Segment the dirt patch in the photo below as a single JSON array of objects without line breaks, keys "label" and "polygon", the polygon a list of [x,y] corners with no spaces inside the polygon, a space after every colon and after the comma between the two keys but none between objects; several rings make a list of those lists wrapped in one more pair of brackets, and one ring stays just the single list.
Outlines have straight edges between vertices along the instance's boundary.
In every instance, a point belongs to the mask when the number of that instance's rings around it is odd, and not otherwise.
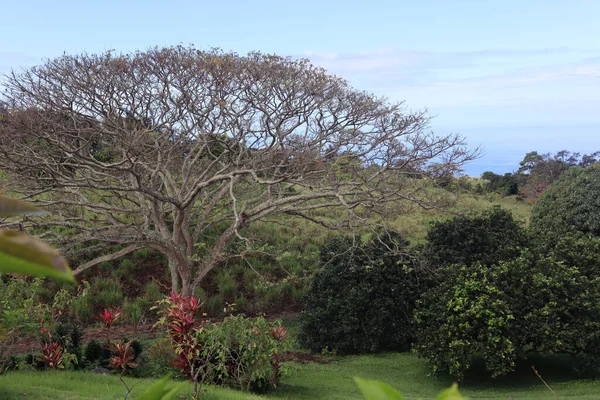
[{"label": "dirt patch", "polygon": [[310,362],[322,364],[327,364],[332,361],[314,354],[297,352],[285,352],[283,360],[286,361],[291,361],[305,364]]},{"label": "dirt patch", "polygon": [[87,343],[91,340],[94,339],[102,343],[107,340],[115,341],[119,341],[125,338],[131,339],[140,338],[155,338],[161,331],[158,329],[153,329],[153,324],[145,324],[137,326],[137,331],[134,325],[117,325],[108,329],[104,327],[94,327],[86,328],[83,333],[83,343]]}]

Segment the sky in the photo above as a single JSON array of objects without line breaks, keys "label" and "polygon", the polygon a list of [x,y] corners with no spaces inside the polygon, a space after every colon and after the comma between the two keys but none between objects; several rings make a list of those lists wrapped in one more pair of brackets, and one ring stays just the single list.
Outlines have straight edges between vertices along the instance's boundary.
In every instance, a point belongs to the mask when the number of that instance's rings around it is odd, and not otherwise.
[{"label": "sky", "polygon": [[485,155],[465,167],[466,174],[478,175],[487,170],[502,173],[517,170],[519,162],[528,151],[553,152],[564,149],[589,153],[600,149],[600,0],[440,0],[300,1],[152,1],[29,1],[3,2],[0,29],[0,73],[35,65],[62,54],[95,53],[110,50],[128,52],[156,46],[190,45],[203,49],[215,47],[244,54],[254,50],[299,58],[303,57],[346,79],[356,88],[388,97],[392,101],[403,101],[409,110],[427,109],[433,117],[431,129],[439,134],[458,133],[465,136],[470,146],[482,146]]}]

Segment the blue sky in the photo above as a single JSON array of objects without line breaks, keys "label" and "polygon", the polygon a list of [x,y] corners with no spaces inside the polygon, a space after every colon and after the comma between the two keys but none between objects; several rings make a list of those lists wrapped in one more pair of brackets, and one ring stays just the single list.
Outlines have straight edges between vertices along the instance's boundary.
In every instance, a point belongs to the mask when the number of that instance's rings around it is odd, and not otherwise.
[{"label": "blue sky", "polygon": [[296,57],[305,57],[348,80],[355,87],[386,96],[393,100],[404,100],[410,109],[427,108],[434,117],[431,128],[441,134],[456,132],[464,134],[472,145],[483,145],[486,155],[466,168],[467,173],[476,175],[488,169],[499,173],[514,170],[527,151],[549,152],[564,149],[589,153],[600,149],[600,0],[510,0],[316,1],[289,2],[279,1],[110,1],[102,2],[56,1],[4,2],[0,27],[0,72],[40,63],[43,58],[59,56],[64,53],[99,52],[110,49],[129,51],[162,45],[191,44],[201,48],[217,47],[242,53],[254,50]]}]

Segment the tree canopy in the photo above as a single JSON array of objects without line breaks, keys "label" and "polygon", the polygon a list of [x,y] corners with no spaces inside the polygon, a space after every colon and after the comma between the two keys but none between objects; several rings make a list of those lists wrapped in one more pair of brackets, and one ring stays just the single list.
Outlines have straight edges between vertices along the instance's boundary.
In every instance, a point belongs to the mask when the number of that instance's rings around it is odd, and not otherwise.
[{"label": "tree canopy", "polygon": [[544,193],[533,208],[530,227],[536,238],[543,242],[554,243],[561,237],[568,233],[576,233],[595,236],[600,236],[600,164],[597,163],[587,168],[571,168],[562,175],[558,180],[554,182],[551,188]]},{"label": "tree canopy", "polygon": [[521,250],[528,246],[528,238],[524,226],[513,218],[513,214],[497,205],[479,214],[461,215],[445,221],[436,221],[432,223],[427,233],[427,245],[425,253],[435,267],[440,267],[455,264],[463,264],[469,266],[474,263],[478,262],[485,265],[491,265],[501,261],[512,259],[520,254]]},{"label": "tree canopy", "polygon": [[[284,224],[288,218],[302,218],[337,230],[384,222],[386,213],[398,201],[416,202],[424,207],[435,206],[423,191],[436,179],[455,173],[478,153],[467,149],[458,135],[437,136],[426,129],[429,119],[424,112],[409,112],[404,105],[351,88],[348,83],[305,61],[252,52],[246,56],[214,50],[206,51],[180,46],[154,49],[127,54],[66,55],[6,76],[3,86],[4,115],[0,123],[0,169],[7,173],[6,188],[53,212],[53,217],[26,220],[23,227],[61,228],[44,232],[45,238],[60,246],[68,257],[90,252],[94,258],[78,266],[75,275],[103,261],[115,259],[142,247],[153,248],[168,257],[173,288],[189,294],[211,270],[231,258],[250,255],[254,244],[245,230],[252,223],[278,215]],[[340,209],[334,219],[323,216],[323,209]],[[229,252],[231,243],[238,241],[244,250]]]}]

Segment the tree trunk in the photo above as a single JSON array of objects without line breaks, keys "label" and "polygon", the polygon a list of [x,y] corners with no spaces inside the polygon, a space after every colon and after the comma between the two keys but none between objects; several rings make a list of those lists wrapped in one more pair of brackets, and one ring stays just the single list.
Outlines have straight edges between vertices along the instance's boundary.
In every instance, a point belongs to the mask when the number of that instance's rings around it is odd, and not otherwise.
[{"label": "tree trunk", "polygon": [[183,295],[188,296],[192,295],[193,291],[193,287],[191,279],[190,262],[184,255],[177,251],[173,251],[167,255],[168,259],[169,268],[171,276],[171,282],[172,290]]},{"label": "tree trunk", "polygon": [[182,282],[182,288],[181,292],[183,296],[192,296],[194,291],[194,289],[189,279],[183,279]]},{"label": "tree trunk", "polygon": [[169,257],[168,259],[168,263],[171,279],[171,283],[172,291],[178,293],[180,289],[180,279],[178,270],[177,265],[177,260],[173,258]]}]

